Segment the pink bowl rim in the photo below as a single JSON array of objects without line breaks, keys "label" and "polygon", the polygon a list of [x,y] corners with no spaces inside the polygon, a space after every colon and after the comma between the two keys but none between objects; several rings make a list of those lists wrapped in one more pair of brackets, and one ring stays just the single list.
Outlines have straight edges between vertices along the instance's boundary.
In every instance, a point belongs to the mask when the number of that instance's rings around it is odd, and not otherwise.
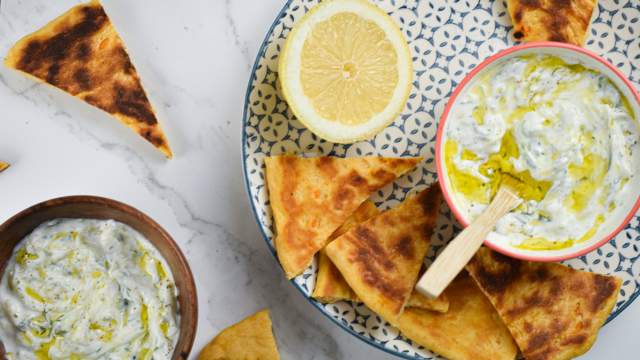
[{"label": "pink bowl rim", "polygon": [[[453,214],[464,228],[470,224],[465,220],[461,212],[456,208],[446,183],[443,170],[444,163],[441,161],[442,135],[450,111],[458,96],[470,81],[481,71],[507,55],[527,49],[538,48],[557,48],[566,49],[589,57],[605,66],[627,86],[638,104],[640,104],[640,95],[633,85],[621,72],[605,59],[591,51],[575,45],[555,42],[543,41],[517,45],[501,51],[485,59],[470,72],[456,87],[449,99],[440,119],[437,131],[435,152],[437,176],[444,197]],[[484,244],[491,249],[511,257],[523,260],[543,262],[553,262],[566,260],[584,255],[600,247],[608,242],[627,226],[640,207],[640,194],[632,209],[617,228],[600,240],[585,248],[580,248],[570,254],[546,256],[542,253],[538,255],[530,255],[497,245],[485,238]]]}]

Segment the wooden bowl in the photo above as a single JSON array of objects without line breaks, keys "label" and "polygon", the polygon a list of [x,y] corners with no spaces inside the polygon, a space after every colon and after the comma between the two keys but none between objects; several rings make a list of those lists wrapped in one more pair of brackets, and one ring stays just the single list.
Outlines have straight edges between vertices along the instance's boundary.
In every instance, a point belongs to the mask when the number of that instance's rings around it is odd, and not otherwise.
[{"label": "wooden bowl", "polygon": [[[172,360],[186,360],[191,350],[196,334],[198,316],[196,288],[191,270],[183,254],[170,235],[153,220],[138,210],[125,204],[106,198],[91,196],[70,196],[49,200],[30,207],[22,211],[8,220],[0,226],[0,277],[11,257],[14,247],[26,236],[42,223],[58,218],[81,218],[106,220],[111,219],[127,224],[139,232],[145,237],[156,247],[166,260],[172,271],[178,291],[178,298],[180,318],[180,334]],[[0,338],[0,359],[5,359],[5,351]]]}]

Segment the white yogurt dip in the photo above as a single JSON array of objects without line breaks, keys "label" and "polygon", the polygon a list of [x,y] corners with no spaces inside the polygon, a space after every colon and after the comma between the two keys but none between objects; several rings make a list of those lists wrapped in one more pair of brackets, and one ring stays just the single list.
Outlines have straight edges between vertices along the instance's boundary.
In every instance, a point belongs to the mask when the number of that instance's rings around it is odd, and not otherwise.
[{"label": "white yogurt dip", "polygon": [[482,212],[494,194],[504,173],[517,178],[530,190],[522,194],[526,201],[498,222],[495,230],[496,238],[512,245],[535,250],[560,249],[590,239],[611,211],[624,202],[625,197],[629,196],[628,182],[639,170],[637,158],[639,131],[635,116],[626,99],[607,77],[580,64],[549,55],[515,57],[507,60],[476,81],[460,96],[445,129],[445,163],[452,188],[465,213],[472,219]]},{"label": "white yogurt dip", "polygon": [[51,359],[126,359],[147,360],[171,359],[179,334],[177,291],[169,266],[155,247],[140,234],[127,225],[112,220],[60,219],[42,224],[18,244],[0,282],[0,336],[10,359],[44,360]]}]

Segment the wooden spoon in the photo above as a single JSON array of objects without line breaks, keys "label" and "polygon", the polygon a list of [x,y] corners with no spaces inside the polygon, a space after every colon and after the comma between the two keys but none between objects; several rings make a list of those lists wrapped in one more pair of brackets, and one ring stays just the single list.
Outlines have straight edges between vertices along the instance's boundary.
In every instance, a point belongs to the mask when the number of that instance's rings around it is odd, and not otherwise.
[{"label": "wooden spoon", "polygon": [[448,245],[429,268],[417,283],[416,288],[423,295],[434,298],[438,297],[471,259],[480,247],[486,237],[500,219],[507,213],[518,205],[521,201],[517,191],[510,181],[503,181],[499,189],[488,207],[452,241]]}]

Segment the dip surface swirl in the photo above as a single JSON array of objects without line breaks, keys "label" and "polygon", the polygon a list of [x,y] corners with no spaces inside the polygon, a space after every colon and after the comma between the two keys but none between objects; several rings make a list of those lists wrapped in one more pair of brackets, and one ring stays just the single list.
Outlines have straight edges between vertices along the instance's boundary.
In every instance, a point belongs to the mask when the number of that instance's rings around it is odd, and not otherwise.
[{"label": "dip surface swirl", "polygon": [[498,239],[514,246],[535,250],[561,249],[591,239],[605,219],[629,195],[627,183],[638,171],[638,124],[626,99],[606,76],[580,64],[549,55],[532,55],[508,59],[485,74],[462,93],[445,129],[444,158],[451,186],[458,200],[462,202],[462,211],[474,218],[483,211],[499,187],[501,179],[506,175],[514,177],[524,185],[520,195],[525,201],[499,221],[494,232]]},{"label": "dip surface swirl", "polygon": [[112,220],[58,219],[40,225],[16,247],[0,283],[0,335],[10,359],[33,359],[37,360],[56,359],[171,359],[179,335],[177,303],[177,291],[170,268],[156,248],[140,234],[127,225]]}]

